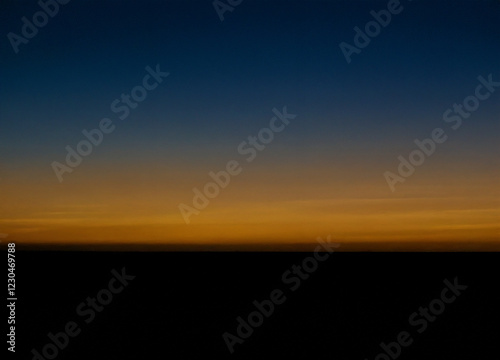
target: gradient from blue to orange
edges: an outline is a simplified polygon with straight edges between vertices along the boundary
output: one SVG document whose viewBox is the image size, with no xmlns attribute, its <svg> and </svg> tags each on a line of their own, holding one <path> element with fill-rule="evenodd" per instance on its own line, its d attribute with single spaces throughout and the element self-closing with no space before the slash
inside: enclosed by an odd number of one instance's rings
<svg viewBox="0 0 500 360">
<path fill-rule="evenodd" d="M 0 230 L 14 241 L 30 243 L 144 243 L 284 243 L 307 242 L 328 234 L 341 241 L 500 241 L 499 144 L 500 87 L 455 132 L 443 119 L 444 111 L 475 92 L 478 75 L 500 81 L 500 1 L 401 1 L 402 10 L 348 65 L 338 43 L 353 43 L 355 25 L 361 28 L 372 19 L 369 11 L 386 9 L 388 1 L 244 1 L 220 21 L 210 1 L 120 2 L 73 2 L 60 6 L 59 13 L 15 54 L 6 35 L 1 43 L 0 132 Z M 398 155 L 406 157 L 415 147 L 413 140 L 426 138 L 439 126 L 450 137 L 392 194 L 382 174 L 387 171 L 397 172 Z M 50 164 L 54 161 L 64 162 L 66 145 L 74 146 L 83 139 L 82 130 L 95 128 L 107 116 L 117 128 L 60 184 Z M 192 206 L 193 187 L 202 188 L 210 179 L 207 172 L 223 170 L 228 160 L 238 160 L 244 170 L 186 226 L 178 208 L 180 202 Z M 147 66 L 157 66 L 171 74 L 123 121 L 109 109 L 112 102 L 142 82 Z M 249 164 L 236 150 L 240 143 L 269 125 L 273 108 L 283 109 L 298 116 Z M 35 2 L 6 2 L 0 16 L 2 34 L 20 33 L 22 15 L 31 18 L 39 8 Z"/>
</svg>

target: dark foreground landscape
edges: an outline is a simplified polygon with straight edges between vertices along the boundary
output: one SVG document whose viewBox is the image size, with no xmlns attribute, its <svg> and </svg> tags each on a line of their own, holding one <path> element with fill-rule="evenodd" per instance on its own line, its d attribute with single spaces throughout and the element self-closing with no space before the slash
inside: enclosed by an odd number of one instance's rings
<svg viewBox="0 0 500 360">
<path fill-rule="evenodd" d="M 344 252 L 302 253 L 135 252 L 86 252 L 18 251 L 17 256 L 17 359 L 42 359 L 43 353 L 58 359 L 180 359 L 224 358 L 243 359 L 291 358 L 304 359 L 493 359 L 498 357 L 498 263 L 496 253 L 388 253 Z M 34 357 L 33 348 L 41 357 Z"/>
</svg>

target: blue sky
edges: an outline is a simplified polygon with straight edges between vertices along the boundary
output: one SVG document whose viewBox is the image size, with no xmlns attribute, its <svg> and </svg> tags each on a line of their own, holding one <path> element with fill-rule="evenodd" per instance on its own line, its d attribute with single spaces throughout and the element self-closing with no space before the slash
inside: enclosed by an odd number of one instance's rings
<svg viewBox="0 0 500 360">
<path fill-rule="evenodd" d="M 241 141 L 267 124 L 273 108 L 287 105 L 290 111 L 300 115 L 261 162 L 272 172 L 274 160 L 285 162 L 299 171 L 313 164 L 319 171 L 335 164 L 339 173 L 348 174 L 352 166 L 377 169 L 367 174 L 367 182 L 378 182 L 387 166 L 396 166 L 396 156 L 413 150 L 413 139 L 427 137 L 435 127 L 443 126 L 442 115 L 446 109 L 473 93 L 479 75 L 500 79 L 500 1 L 400 1 L 404 8 L 348 65 L 338 45 L 342 42 L 353 43 L 355 25 L 361 28 L 372 19 L 369 11 L 386 9 L 387 1 L 244 1 L 220 21 L 211 1 L 73 1 L 60 6 L 59 13 L 15 54 L 7 37 L 8 32 L 20 33 L 22 16 L 31 17 L 40 8 L 35 1 L 8 1 L 1 4 L 0 27 L 4 39 L 0 44 L 0 156 L 2 177 L 30 186 L 57 181 L 50 166 L 52 160 L 63 161 L 66 145 L 75 145 L 81 138 L 81 130 L 95 128 L 103 117 L 112 118 L 118 128 L 85 162 L 98 164 L 117 174 L 142 163 L 167 163 L 187 167 L 186 174 L 203 174 L 230 159 Z M 478 166 L 478 178 L 491 176 L 491 168 L 497 164 L 499 96 L 483 103 L 470 121 L 441 148 L 435 163 L 447 163 L 465 173 L 468 166 Z M 141 83 L 146 67 L 158 65 L 171 75 L 122 122 L 110 110 L 111 102 Z M 185 183 L 195 187 L 202 175 L 185 176 Z M 95 170 L 77 169 L 88 176 Z"/>
</svg>

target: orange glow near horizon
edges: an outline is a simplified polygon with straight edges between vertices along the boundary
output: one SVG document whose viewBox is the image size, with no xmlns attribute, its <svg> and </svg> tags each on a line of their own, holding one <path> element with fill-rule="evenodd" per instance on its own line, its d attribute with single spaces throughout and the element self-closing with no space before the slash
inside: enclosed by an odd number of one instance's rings
<svg viewBox="0 0 500 360">
<path fill-rule="evenodd" d="M 199 185 L 183 182 L 187 169 L 170 172 L 162 168 L 145 167 L 124 170 L 119 173 L 106 173 L 105 169 L 78 169 L 71 179 L 59 184 L 45 174 L 37 174 L 37 184 L 16 182 L 15 177 L 3 179 L 4 199 L 1 210 L 0 228 L 9 235 L 9 241 L 31 244 L 42 243 L 65 244 L 168 244 L 172 243 L 222 245 L 226 243 L 237 244 L 289 244 L 314 242 L 317 237 L 328 235 L 343 242 L 358 242 L 484 241 L 500 243 L 500 226 L 499 191 L 493 177 L 470 177 L 464 179 L 452 174 L 437 176 L 434 168 L 401 185 L 397 192 L 391 195 L 379 171 L 351 166 L 339 173 L 321 166 L 317 168 L 304 168 L 302 173 L 294 175 L 294 169 L 286 165 L 271 171 L 265 164 L 232 178 L 230 185 L 221 191 L 199 215 L 192 215 L 190 225 L 185 224 L 178 208 L 180 202 L 191 205 L 193 186 L 202 187 L 208 179 L 203 173 L 193 175 L 199 179 Z M 366 178 L 372 175 L 381 177 L 378 182 Z"/>
</svg>

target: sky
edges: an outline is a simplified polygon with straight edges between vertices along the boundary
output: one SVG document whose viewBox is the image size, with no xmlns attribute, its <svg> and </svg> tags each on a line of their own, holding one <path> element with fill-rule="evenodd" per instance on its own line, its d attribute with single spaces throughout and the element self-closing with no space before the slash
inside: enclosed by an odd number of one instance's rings
<svg viewBox="0 0 500 360">
<path fill-rule="evenodd" d="M 58 5 L 58 10 L 34 36 L 12 46 L 12 35 L 22 37 L 23 17 L 30 21 L 41 8 L 35 1 L 5 1 L 0 6 L 0 155 L 0 230 L 12 241 L 28 244 L 281 244 L 314 243 L 317 237 L 329 236 L 341 243 L 485 242 L 500 244 L 499 133 L 500 90 L 500 68 L 500 1 L 399 1 L 399 10 L 368 44 L 351 55 L 348 63 L 340 44 L 355 46 L 355 26 L 364 31 L 367 23 L 374 20 L 372 12 L 388 11 L 388 1 L 244 1 L 222 14 L 223 22 L 211 1 L 72 1 Z M 407 177 L 398 172 L 399 155 L 406 159 L 418 148 L 414 141 L 432 138 L 433 129 L 441 129 L 446 138 Z M 237 161 L 239 172 L 212 198 L 207 197 L 199 209 L 193 202 L 194 188 L 202 191 L 213 180 L 208 173 L 225 171 L 230 161 Z M 66 162 L 67 146 L 75 150 L 84 137 L 81 131 L 99 128 L 104 118 L 109 119 L 101 140 L 74 168 Z M 283 124 L 250 162 L 239 146 L 262 131 L 269 136 L 271 124 Z M 125 105 L 122 97 L 138 86 L 155 87 L 135 94 L 146 98 L 127 104 L 128 110 L 112 111 L 111 104 Z M 453 105 L 462 105 L 467 98 L 474 109 L 457 121 Z M 387 180 L 387 171 L 398 179 L 391 187 Z M 289 113 L 287 120 L 272 120 L 277 114 Z M 53 163 L 67 170 L 58 176 Z M 442 116 L 450 108 L 454 120 Z"/>
</svg>

